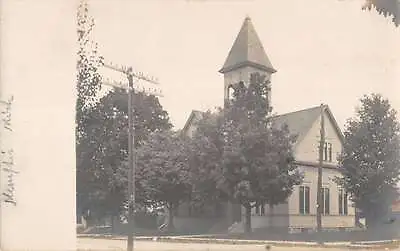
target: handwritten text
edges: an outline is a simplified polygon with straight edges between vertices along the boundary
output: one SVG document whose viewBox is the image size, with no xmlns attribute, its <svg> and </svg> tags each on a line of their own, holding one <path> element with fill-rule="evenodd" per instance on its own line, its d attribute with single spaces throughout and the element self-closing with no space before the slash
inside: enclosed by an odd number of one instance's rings
<svg viewBox="0 0 400 251">
<path fill-rule="evenodd" d="M 6 130 L 12 131 L 11 120 L 11 114 L 12 104 L 14 100 L 14 97 L 12 96 L 6 101 L 1 101 L 0 99 L 0 104 L 1 104 L 5 106 L 3 111 L 1 113 L 2 121 Z"/>
<path fill-rule="evenodd" d="M 19 173 L 14 168 L 14 150 L 10 147 L 6 145 L 7 140 L 4 140 L 4 136 L 6 139 L 8 135 L 12 133 L 12 106 L 14 99 L 13 95 L 6 101 L 0 99 L 0 105 L 2 108 L 0 114 L 1 117 L 0 122 L 4 125 L 2 125 L 0 133 L 2 137 L 1 141 L 2 144 L 0 150 L 0 169 L 4 176 L 2 175 L 5 179 L 5 187 L 1 194 L 4 198 L 4 202 L 9 203 L 15 206 L 16 204 L 15 187 L 14 176 Z"/>
</svg>

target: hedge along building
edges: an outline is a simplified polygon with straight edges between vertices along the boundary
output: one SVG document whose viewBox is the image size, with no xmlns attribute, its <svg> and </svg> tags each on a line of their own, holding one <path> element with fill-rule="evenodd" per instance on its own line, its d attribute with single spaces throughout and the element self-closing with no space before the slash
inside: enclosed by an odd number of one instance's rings
<svg viewBox="0 0 400 251">
<path fill-rule="evenodd" d="M 292 134 L 297 134 L 297 141 L 294 148 L 296 161 L 300 170 L 304 175 L 303 183 L 296 187 L 286 203 L 278 205 L 270 212 L 267 205 L 263 205 L 252 209 L 252 225 L 253 229 L 269 227 L 277 227 L 289 230 L 293 229 L 316 228 L 317 224 L 317 184 L 319 160 L 319 154 L 318 150 L 320 137 L 321 106 L 317 106 L 302 110 L 279 115 L 273 118 L 276 125 L 287 124 Z M 346 192 L 337 185 L 333 179 L 340 174 L 337 169 L 337 158 L 342 149 L 343 135 L 329 107 L 326 104 L 323 108 L 323 114 L 325 122 L 325 141 L 323 161 L 323 205 L 322 228 L 349 228 L 355 226 L 355 211 L 348 199 Z M 224 75 L 224 101 L 229 103 L 231 86 L 242 81 L 247 85 L 250 80 L 250 74 L 257 72 L 265 76 L 270 81 L 273 74 L 277 72 L 272 65 L 255 30 L 250 18 L 246 17 L 237 37 L 220 72 Z M 187 205 L 182 205 L 176 213 L 175 226 L 181 229 L 193 224 L 199 227 L 208 228 L 210 232 L 225 231 L 231 227 L 234 223 L 239 224 L 244 222 L 244 209 L 239 205 L 232 205 L 226 202 L 222 202 L 217 205 L 210 205 L 197 212 Z M 192 111 L 183 129 L 184 134 L 190 136 L 196 131 L 196 121 L 200 120 L 203 113 L 199 111 Z M 268 95 L 268 101 L 271 105 L 271 90 Z"/>
</svg>

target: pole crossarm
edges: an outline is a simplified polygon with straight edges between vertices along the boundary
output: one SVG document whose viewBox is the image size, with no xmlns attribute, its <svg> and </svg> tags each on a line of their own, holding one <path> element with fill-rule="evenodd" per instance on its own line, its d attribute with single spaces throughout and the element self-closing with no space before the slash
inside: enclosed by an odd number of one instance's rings
<svg viewBox="0 0 400 251">
<path fill-rule="evenodd" d="M 103 65 L 105 67 L 111 69 L 115 71 L 120 72 L 128 76 L 131 76 L 138 79 L 146 81 L 150 83 L 158 85 L 159 84 L 158 79 L 150 76 L 142 72 L 137 72 L 133 71 L 131 67 L 121 66 L 123 65 L 117 65 L 110 62 L 104 62 Z"/>
<path fill-rule="evenodd" d="M 129 86 L 128 83 L 125 83 L 121 81 L 116 81 L 114 80 L 112 81 L 108 79 L 104 80 L 102 80 L 102 84 L 116 88 L 120 88 L 125 90 L 129 90 Z M 159 97 L 164 97 L 163 93 L 161 91 L 154 88 L 136 87 L 134 87 L 135 91 L 138 92 L 143 92 L 147 94 L 152 95 Z"/>
</svg>

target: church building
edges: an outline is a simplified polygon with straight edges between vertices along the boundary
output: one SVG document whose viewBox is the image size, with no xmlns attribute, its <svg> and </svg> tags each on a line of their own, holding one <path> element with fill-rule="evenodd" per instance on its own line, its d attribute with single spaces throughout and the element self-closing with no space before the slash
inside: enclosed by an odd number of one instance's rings
<svg viewBox="0 0 400 251">
<path fill-rule="evenodd" d="M 328 105 L 317 106 L 278 115 L 273 118 L 276 125 L 287 124 L 291 133 L 297 135 L 297 141 L 294 148 L 296 162 L 300 171 L 304 174 L 304 179 L 302 184 L 294 188 L 293 192 L 286 203 L 275 206 L 271 212 L 266 204 L 252 209 L 252 226 L 253 230 L 273 227 L 290 231 L 304 229 L 315 229 L 317 225 L 317 183 L 319 160 L 320 120 L 324 117 L 325 144 L 324 148 L 322 184 L 323 188 L 323 205 L 322 227 L 331 229 L 350 228 L 355 227 L 355 210 L 346 192 L 335 183 L 333 179 L 340 174 L 337 169 L 337 158 L 342 149 L 343 135 Z M 250 74 L 257 72 L 269 79 L 277 72 L 268 57 L 249 17 L 246 17 L 236 39 L 220 72 L 224 77 L 224 97 L 225 101 L 229 100 L 229 87 L 241 81 L 248 84 L 250 79 Z M 199 226 L 202 224 L 212 232 L 234 230 L 234 226 L 240 226 L 244 221 L 244 209 L 239 205 L 232 205 L 221 201 L 221 205 L 213 206 L 197 215 L 186 205 L 181 206 L 176 214 L 175 226 L 183 228 L 186 224 Z M 182 132 L 189 136 L 196 130 L 196 122 L 203 116 L 201 111 L 192 111 Z M 268 102 L 271 102 L 271 90 L 268 95 Z M 233 217 L 228 217 L 229 213 Z"/>
</svg>

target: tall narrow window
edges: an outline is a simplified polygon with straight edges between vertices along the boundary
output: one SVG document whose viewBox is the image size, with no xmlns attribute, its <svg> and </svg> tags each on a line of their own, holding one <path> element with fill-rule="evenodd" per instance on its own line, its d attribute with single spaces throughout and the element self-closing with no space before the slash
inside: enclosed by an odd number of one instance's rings
<svg viewBox="0 0 400 251">
<path fill-rule="evenodd" d="M 341 188 L 339 190 L 339 202 L 339 215 L 347 215 L 348 213 L 348 196 L 347 192 L 343 191 L 345 190 Z"/>
<path fill-rule="evenodd" d="M 307 187 L 305 187 L 305 214 L 309 214 L 310 212 L 310 189 L 307 185 Z"/>
<path fill-rule="evenodd" d="M 305 208 L 304 210 L 305 198 L 304 200 L 305 194 L 305 188 L 304 186 L 300 186 L 299 189 L 299 212 L 300 214 L 304 214 Z"/>
<path fill-rule="evenodd" d="M 330 143 L 328 143 L 328 161 L 331 162 L 332 162 L 332 144 Z"/>
<path fill-rule="evenodd" d="M 323 156 L 323 161 L 327 161 L 332 162 L 333 157 L 332 152 L 333 148 L 331 143 L 325 142 L 324 145 L 322 154 Z"/>
<path fill-rule="evenodd" d="M 257 205 L 255 207 L 255 215 L 260 216 L 264 216 L 265 214 L 265 205 L 262 203 L 258 204 L 257 202 Z"/>
<path fill-rule="evenodd" d="M 228 94 L 227 92 L 228 96 L 228 100 L 230 101 L 233 100 L 234 96 L 234 91 L 235 91 L 233 86 L 231 85 L 229 85 L 228 88 Z"/>
<path fill-rule="evenodd" d="M 300 186 L 299 189 L 299 213 L 302 214 L 309 214 L 310 212 L 310 188 L 307 186 Z"/>
<path fill-rule="evenodd" d="M 338 199 L 339 211 L 339 215 L 343 215 L 343 207 L 342 205 L 343 197 L 344 193 L 343 195 L 343 190 L 341 189 L 339 189 Z"/>
<path fill-rule="evenodd" d="M 323 214 L 328 215 L 330 214 L 330 201 L 329 188 L 322 188 L 322 203 L 323 211 L 322 209 Z"/>
<path fill-rule="evenodd" d="M 263 216 L 265 215 L 265 205 L 263 202 L 261 205 L 261 210 L 260 208 L 261 211 L 260 213 L 262 217 Z"/>
</svg>

